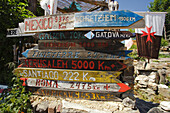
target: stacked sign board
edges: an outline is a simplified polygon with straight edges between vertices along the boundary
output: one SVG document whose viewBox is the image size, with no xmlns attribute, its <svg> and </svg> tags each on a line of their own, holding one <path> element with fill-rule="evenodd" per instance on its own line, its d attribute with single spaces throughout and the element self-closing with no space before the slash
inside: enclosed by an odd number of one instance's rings
<svg viewBox="0 0 170 113">
<path fill-rule="evenodd" d="M 27 19 L 24 20 L 25 26 L 25 32 L 30 33 L 32 32 L 37 33 L 34 38 L 38 38 L 38 50 L 27 50 L 22 54 L 27 58 L 22 61 L 22 63 L 19 68 L 15 69 L 14 73 L 20 77 L 26 78 L 24 80 L 29 88 L 27 89 L 34 93 L 40 95 L 59 96 L 63 97 L 76 98 L 96 100 L 117 100 L 116 95 L 126 91 L 130 89 L 130 88 L 119 80 L 119 77 L 122 72 L 127 66 L 122 61 L 128 58 L 127 54 L 133 51 L 124 50 L 123 44 L 121 44 L 119 40 L 129 39 L 133 35 L 129 32 L 124 31 L 89 31 L 92 29 L 105 29 L 117 27 L 128 27 L 133 24 L 144 18 L 132 12 L 128 11 L 105 11 L 103 12 L 87 12 L 71 14 L 59 14 L 46 17 L 42 17 Z"/>
</svg>

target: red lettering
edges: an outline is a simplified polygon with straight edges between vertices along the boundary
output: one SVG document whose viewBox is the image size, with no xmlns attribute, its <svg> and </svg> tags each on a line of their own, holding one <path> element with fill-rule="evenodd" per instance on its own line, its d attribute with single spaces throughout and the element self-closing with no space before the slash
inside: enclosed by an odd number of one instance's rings
<svg viewBox="0 0 170 113">
<path fill-rule="evenodd" d="M 100 63 L 100 61 L 98 61 L 98 68 L 100 71 L 101 67 L 103 71 L 104 68 L 103 67 L 104 62 Z"/>
<path fill-rule="evenodd" d="M 37 67 L 37 64 L 36 59 L 33 59 L 33 67 Z"/>
<path fill-rule="evenodd" d="M 32 64 L 32 59 L 28 59 L 28 67 L 33 67 Z"/>
<path fill-rule="evenodd" d="M 88 47 L 92 46 L 91 45 L 88 41 L 87 46 Z"/>
<path fill-rule="evenodd" d="M 62 65 L 60 64 L 62 63 L 58 63 L 63 61 L 61 60 L 57 60 L 57 64 L 58 68 L 63 68 L 58 66 Z"/>
<path fill-rule="evenodd" d="M 69 17 L 67 15 L 66 19 L 67 23 L 69 21 Z"/>
<path fill-rule="evenodd" d="M 53 65 L 52 67 L 55 68 L 57 68 L 57 66 L 54 66 L 55 62 L 55 60 L 53 60 Z"/>
<path fill-rule="evenodd" d="M 86 61 L 83 62 L 84 69 L 87 69 L 88 67 L 88 62 Z"/>
<path fill-rule="evenodd" d="M 77 64 L 79 69 L 82 69 L 82 61 L 80 59 Z"/>
<path fill-rule="evenodd" d="M 84 89 L 84 88 L 86 84 L 87 83 L 81 83 L 83 84 L 82 88 L 83 87 L 82 89 Z"/>
<path fill-rule="evenodd" d="M 38 21 L 37 19 L 36 21 L 38 25 L 36 29 L 39 27 L 40 29 L 44 29 L 42 28 L 44 27 L 40 26 L 40 22 L 43 20 L 41 19 Z"/>
<path fill-rule="evenodd" d="M 48 18 L 48 27 L 50 30 L 53 26 L 53 18 L 52 17 L 50 18 Z M 50 20 L 51 18 L 51 27 L 50 24 Z"/>
<path fill-rule="evenodd" d="M 41 80 L 41 86 L 45 86 L 45 80 Z"/>
<path fill-rule="evenodd" d="M 76 87 L 77 85 L 79 90 L 80 87 L 80 83 L 76 83 Z"/>
<path fill-rule="evenodd" d="M 49 80 L 46 80 L 46 87 L 50 87 L 48 86 L 52 87 L 51 86 L 50 83 L 51 85 L 51 80 L 49 84 Z"/>
<path fill-rule="evenodd" d="M 48 60 L 48 66 L 46 67 L 51 68 L 52 67 L 51 64 L 50 60 Z M 53 64 L 54 64 L 54 63 L 53 62 Z"/>
<path fill-rule="evenodd" d="M 36 86 L 40 86 L 40 80 L 38 78 L 36 81 Z"/>
<path fill-rule="evenodd" d="M 30 26 L 27 20 L 25 23 L 25 31 L 27 31 L 27 28 L 28 26 L 30 31 Z"/>
<path fill-rule="evenodd" d="M 70 88 L 75 88 L 73 87 L 74 83 L 75 82 L 71 82 L 71 84 L 72 84 Z"/>
<path fill-rule="evenodd" d="M 94 69 L 94 62 L 92 61 L 90 61 L 89 66 L 90 69 Z"/>
<path fill-rule="evenodd" d="M 75 63 L 78 61 L 72 60 L 72 69 L 77 69 L 77 65 Z M 73 68 L 73 66 L 74 66 L 74 67 Z"/>
<path fill-rule="evenodd" d="M 24 61 L 24 65 L 21 67 L 28 67 L 27 63 L 28 61 L 28 59 L 25 59 Z"/>
<path fill-rule="evenodd" d="M 86 89 L 90 90 L 91 89 L 91 85 L 92 84 L 88 83 L 88 88 Z"/>
<path fill-rule="evenodd" d="M 68 68 L 67 65 L 68 61 L 67 60 L 64 64 L 64 60 L 62 63 L 62 68 Z"/>
<path fill-rule="evenodd" d="M 58 17 L 56 15 L 55 20 L 55 22 L 58 22 Z"/>
<path fill-rule="evenodd" d="M 91 47 L 94 47 L 95 45 L 93 41 L 91 44 Z"/>
</svg>

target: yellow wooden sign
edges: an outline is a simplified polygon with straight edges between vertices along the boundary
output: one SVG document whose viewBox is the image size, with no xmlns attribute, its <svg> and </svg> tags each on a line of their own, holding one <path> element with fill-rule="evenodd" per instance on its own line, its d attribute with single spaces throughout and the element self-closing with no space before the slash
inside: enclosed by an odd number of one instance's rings
<svg viewBox="0 0 170 113">
<path fill-rule="evenodd" d="M 29 78 L 45 79 L 52 80 L 72 81 L 83 82 L 92 82 L 109 83 L 122 83 L 117 79 L 116 79 L 121 73 L 122 72 L 114 71 L 98 71 L 80 70 L 74 70 L 56 69 L 52 69 L 34 68 L 17 68 L 14 70 L 14 74 L 20 77 Z"/>
</svg>

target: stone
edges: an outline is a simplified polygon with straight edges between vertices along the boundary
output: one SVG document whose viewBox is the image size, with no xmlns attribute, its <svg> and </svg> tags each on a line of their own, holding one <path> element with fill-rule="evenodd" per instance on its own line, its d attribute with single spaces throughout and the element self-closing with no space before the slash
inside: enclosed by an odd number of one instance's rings
<svg viewBox="0 0 170 113">
<path fill-rule="evenodd" d="M 147 113 L 164 113 L 164 112 L 161 108 L 157 107 L 154 107 L 150 109 Z"/>
<path fill-rule="evenodd" d="M 56 101 L 52 101 L 49 103 L 48 112 L 49 113 L 55 113 L 56 109 L 55 111 L 56 107 L 57 105 L 58 107 L 58 103 Z"/>
<path fill-rule="evenodd" d="M 155 83 L 159 83 L 159 76 L 158 72 L 152 72 L 148 75 L 149 79 L 149 82 Z"/>
<path fill-rule="evenodd" d="M 158 70 L 159 75 L 160 79 L 159 83 L 164 84 L 166 83 L 166 70 L 164 69 L 160 69 L 162 70 Z"/>
<path fill-rule="evenodd" d="M 130 107 L 128 108 L 134 109 L 135 107 L 135 101 L 134 101 L 128 97 L 122 100 L 124 101 L 122 102 L 125 107 Z"/>
<path fill-rule="evenodd" d="M 148 88 L 153 89 L 151 90 L 157 91 L 158 89 L 158 84 L 150 82 L 148 82 Z"/>
<path fill-rule="evenodd" d="M 40 112 L 44 112 L 47 111 L 47 110 L 49 103 L 48 101 L 42 101 L 41 103 L 37 105 L 36 111 Z"/>
<path fill-rule="evenodd" d="M 158 93 L 167 98 L 170 98 L 170 88 L 167 88 L 169 87 L 163 84 L 159 84 L 158 87 Z"/>
<path fill-rule="evenodd" d="M 152 69 L 151 68 L 151 67 L 150 63 L 146 63 L 145 69 L 148 70 Z"/>
<path fill-rule="evenodd" d="M 170 111 L 170 101 L 163 101 L 160 103 L 160 107 L 166 111 Z"/>
<path fill-rule="evenodd" d="M 135 83 L 138 83 L 139 86 L 142 87 L 147 87 L 149 79 L 146 75 L 140 75 L 135 78 Z M 139 85 L 139 84 L 140 84 L 141 85 Z"/>
<path fill-rule="evenodd" d="M 145 89 L 139 89 L 142 91 L 146 93 L 147 93 L 148 96 L 155 95 L 155 91 L 149 88 Z"/>
</svg>

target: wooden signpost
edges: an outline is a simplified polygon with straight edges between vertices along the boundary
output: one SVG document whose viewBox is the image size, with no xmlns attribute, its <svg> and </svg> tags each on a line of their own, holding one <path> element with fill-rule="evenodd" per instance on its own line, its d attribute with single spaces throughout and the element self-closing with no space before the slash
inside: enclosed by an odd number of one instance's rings
<svg viewBox="0 0 170 113">
<path fill-rule="evenodd" d="M 77 50 L 77 49 L 82 50 L 86 49 L 91 50 L 113 50 L 118 49 L 116 50 L 122 49 L 124 45 L 121 43 L 117 41 L 107 40 L 87 40 L 89 39 L 81 41 L 79 40 L 66 40 L 68 41 L 63 40 L 57 41 L 59 40 L 39 40 L 38 43 L 38 48 L 41 49 L 62 49 Z"/>
<path fill-rule="evenodd" d="M 100 59 L 111 60 L 124 60 L 129 58 L 131 58 L 127 56 L 128 54 L 132 52 L 132 50 L 120 50 L 110 51 L 106 51 L 106 53 L 102 52 L 93 51 L 83 50 L 27 50 L 21 54 L 23 55 L 27 58 L 54 58 L 71 59 L 97 59 L 102 60 Z"/>
<path fill-rule="evenodd" d="M 85 39 L 89 39 L 88 36 L 88 35 L 91 36 L 90 39 L 128 39 L 134 35 L 131 32 L 127 31 L 59 31 L 61 32 L 56 31 L 54 32 L 38 33 L 34 36 L 36 38 L 42 40 L 72 40 L 76 39 L 74 40 L 80 39 L 78 40 Z"/>
<path fill-rule="evenodd" d="M 70 90 L 78 91 L 93 92 L 98 92 L 98 91 L 107 93 L 108 92 L 124 92 L 130 89 L 130 87 L 129 87 L 123 83 L 94 83 L 78 82 L 61 81 L 54 80 L 50 80 L 40 79 L 25 78 L 26 80 L 25 82 L 27 86 L 32 87 L 39 87 L 54 88 L 64 90 L 64 89 L 67 90 L 67 89 Z"/>
<path fill-rule="evenodd" d="M 24 32 L 26 33 L 35 32 L 33 33 L 37 32 L 50 31 L 54 31 L 59 30 L 57 31 L 66 30 L 73 30 L 74 28 L 74 14 L 56 14 L 58 15 L 45 16 L 41 17 L 29 18 L 25 19 L 24 22 L 25 27 Z"/>
<path fill-rule="evenodd" d="M 18 76 L 18 77 L 29 78 L 43 79 L 54 80 L 68 81 L 85 82 L 93 82 L 110 83 L 122 83 L 117 79 L 116 79 L 121 73 L 122 72 L 114 71 L 98 71 L 80 70 L 75 70 L 57 69 L 50 69 L 32 68 L 17 68 L 14 70 L 14 74 Z"/>
<path fill-rule="evenodd" d="M 121 62 L 116 60 L 117 61 L 111 60 L 87 60 L 77 59 L 79 60 L 75 59 L 63 59 L 65 60 L 61 59 L 25 59 L 25 60 L 22 66 L 21 67 L 39 68 L 46 68 L 63 69 L 67 69 L 84 70 L 91 70 L 108 71 L 120 71 L 126 68 L 127 66 Z"/>
<path fill-rule="evenodd" d="M 108 93 L 94 92 L 87 92 L 77 91 L 61 90 L 56 89 L 52 88 L 38 88 L 32 87 L 30 88 L 29 86 L 28 91 L 31 91 L 33 94 L 47 96 L 52 96 L 66 98 L 81 99 L 96 100 L 104 100 L 119 101 L 123 101 L 119 98 L 115 96 L 119 94 L 112 93 Z"/>
<path fill-rule="evenodd" d="M 106 28 L 113 27 L 118 27 L 116 26 L 122 27 L 126 27 L 131 25 L 142 19 L 143 17 L 137 14 L 127 10 L 122 10 L 120 11 L 105 11 L 91 12 L 87 12 L 75 13 L 75 18 L 74 27 L 77 28 L 100 28 L 102 29 L 104 27 L 108 27 Z"/>
</svg>

